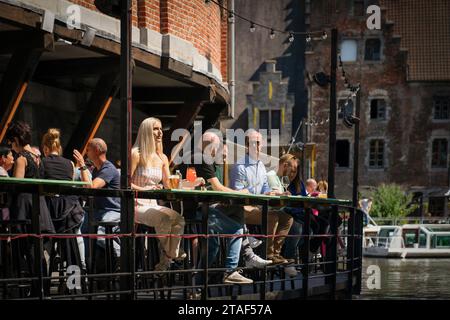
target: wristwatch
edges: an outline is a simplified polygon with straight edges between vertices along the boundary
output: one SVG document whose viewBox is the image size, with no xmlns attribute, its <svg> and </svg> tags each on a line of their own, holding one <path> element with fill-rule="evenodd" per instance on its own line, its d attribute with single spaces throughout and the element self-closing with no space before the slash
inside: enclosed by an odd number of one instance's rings
<svg viewBox="0 0 450 320">
<path fill-rule="evenodd" d="M 79 170 L 83 171 L 88 169 L 86 165 L 85 165 L 79 168 L 81 169 Z"/>
</svg>

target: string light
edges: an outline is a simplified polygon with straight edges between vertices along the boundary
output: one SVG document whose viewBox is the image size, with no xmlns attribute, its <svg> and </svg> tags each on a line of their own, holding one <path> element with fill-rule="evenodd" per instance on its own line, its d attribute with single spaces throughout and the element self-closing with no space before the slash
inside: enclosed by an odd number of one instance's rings
<svg viewBox="0 0 450 320">
<path fill-rule="evenodd" d="M 229 23 L 234 23 L 235 21 L 234 15 L 233 11 L 229 11 L 228 20 Z"/>
<path fill-rule="evenodd" d="M 296 35 L 307 35 L 307 42 L 313 41 L 311 35 L 315 35 L 319 36 L 313 40 L 320 39 L 326 40 L 328 36 L 326 32 L 322 30 L 318 31 L 301 32 L 299 31 L 289 31 L 281 30 L 268 26 L 255 22 L 229 9 L 217 0 L 205 0 L 205 4 L 214 3 L 220 8 L 228 13 L 228 19 L 229 23 L 234 23 L 237 18 L 246 21 L 250 24 L 250 32 L 255 32 L 257 26 L 263 29 L 269 30 L 271 31 L 270 35 L 272 40 L 276 33 L 289 35 L 289 39 L 293 38 Z"/>
<path fill-rule="evenodd" d="M 274 39 L 275 37 L 275 33 L 274 29 L 271 29 L 270 33 L 270 37 L 269 35 L 270 39 Z"/>
<path fill-rule="evenodd" d="M 309 43 L 312 41 L 311 35 L 309 34 L 307 34 L 306 38 L 306 42 Z"/>
<path fill-rule="evenodd" d="M 306 126 L 320 126 L 325 124 L 329 122 L 329 118 L 325 119 L 316 119 L 315 118 L 308 120 L 309 119 L 304 119 L 303 124 Z"/>
<path fill-rule="evenodd" d="M 291 32 L 288 39 L 290 41 L 288 42 L 293 42 L 294 40 L 294 36 Z"/>
</svg>

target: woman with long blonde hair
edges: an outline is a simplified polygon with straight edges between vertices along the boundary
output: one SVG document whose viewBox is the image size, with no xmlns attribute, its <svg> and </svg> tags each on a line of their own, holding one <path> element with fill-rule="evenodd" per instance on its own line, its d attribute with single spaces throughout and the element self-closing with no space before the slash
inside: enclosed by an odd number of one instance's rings
<svg viewBox="0 0 450 320">
<path fill-rule="evenodd" d="M 144 120 L 139 127 L 137 137 L 131 153 L 131 188 L 138 190 L 148 190 L 159 189 L 163 187 L 169 188 L 169 161 L 163 152 L 162 143 L 162 124 L 160 120 L 156 118 L 151 117 Z M 152 199 L 137 199 L 136 218 L 137 223 L 144 224 L 155 228 L 157 234 L 164 234 L 183 235 L 185 222 L 183 217 L 175 211 L 169 208 L 158 205 L 156 200 Z M 173 259 L 183 259 L 186 255 L 180 251 L 179 247 L 181 241 L 181 237 L 165 237 L 159 238 L 161 246 L 161 254 L 160 261 L 155 268 L 157 270 L 168 270 Z"/>
</svg>

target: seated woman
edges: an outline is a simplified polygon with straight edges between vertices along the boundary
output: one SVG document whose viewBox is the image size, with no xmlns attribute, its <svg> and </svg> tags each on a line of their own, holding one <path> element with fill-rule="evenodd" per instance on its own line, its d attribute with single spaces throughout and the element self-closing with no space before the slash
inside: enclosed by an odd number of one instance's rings
<svg viewBox="0 0 450 320">
<path fill-rule="evenodd" d="M 62 157 L 62 149 L 60 139 L 60 129 L 49 128 L 42 138 L 42 149 L 45 157 L 42 160 L 42 178 L 46 179 L 72 181 L 74 178 L 74 163 L 66 158 Z M 83 220 L 84 212 L 77 196 L 69 195 L 54 197 L 47 197 L 47 203 L 57 233 L 64 233 L 72 231 L 81 235 L 80 227 Z M 83 240 L 80 236 L 77 240 L 82 264 L 85 268 L 84 253 L 84 244 Z"/>
<path fill-rule="evenodd" d="M 5 139 L 12 149 L 16 154 L 15 163 L 13 173 L 13 177 L 18 178 L 40 178 L 41 176 L 39 167 L 35 160 L 35 156 L 32 151 L 30 146 L 31 138 L 31 129 L 29 125 L 23 122 L 19 121 L 11 124 L 6 132 Z M 31 220 L 32 212 L 32 195 L 28 193 L 19 193 L 13 202 L 13 210 L 10 211 L 10 218 L 13 220 Z M 40 199 L 40 222 L 41 232 L 46 233 L 53 233 L 55 232 L 51 217 L 43 196 Z"/>
<path fill-rule="evenodd" d="M 131 188 L 138 190 L 150 190 L 162 188 L 161 181 L 163 182 L 164 187 L 169 187 L 169 179 L 170 173 L 168 159 L 163 153 L 162 148 L 162 125 L 160 120 L 156 118 L 147 118 L 140 125 L 135 143 L 132 149 L 131 170 Z M 136 218 L 136 223 L 144 224 L 155 228 L 157 234 L 162 234 L 183 235 L 185 222 L 183 216 L 171 209 L 163 206 L 158 205 L 156 200 L 152 199 L 137 199 Z M 181 237 L 164 237 L 159 239 L 161 246 L 160 262 L 156 265 L 155 269 L 163 271 L 168 269 L 173 259 L 182 259 L 186 257 L 186 254 L 180 250 Z"/>
</svg>

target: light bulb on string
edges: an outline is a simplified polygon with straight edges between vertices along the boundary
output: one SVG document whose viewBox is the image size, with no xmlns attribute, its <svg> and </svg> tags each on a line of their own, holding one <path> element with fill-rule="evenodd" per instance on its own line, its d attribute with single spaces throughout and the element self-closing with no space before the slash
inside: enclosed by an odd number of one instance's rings
<svg viewBox="0 0 450 320">
<path fill-rule="evenodd" d="M 269 37 L 271 38 L 269 39 L 274 39 L 275 37 L 275 31 L 272 29 L 271 29 Z"/>
<path fill-rule="evenodd" d="M 326 32 L 327 31 L 323 31 L 322 35 L 322 39 L 325 40 L 326 40 L 328 36 Z"/>
<path fill-rule="evenodd" d="M 231 11 L 229 12 L 228 21 L 229 23 L 233 23 L 235 22 L 234 15 L 233 11 Z"/>
<path fill-rule="evenodd" d="M 307 43 L 310 43 L 312 39 L 310 34 L 307 34 L 306 39 L 305 39 Z"/>
<path fill-rule="evenodd" d="M 255 32 L 256 28 L 254 23 L 252 21 L 250 27 L 250 31 L 251 33 Z"/>
<path fill-rule="evenodd" d="M 294 37 L 293 33 L 290 33 L 289 36 L 288 40 L 290 41 L 288 42 L 293 42 L 294 41 Z"/>
</svg>

